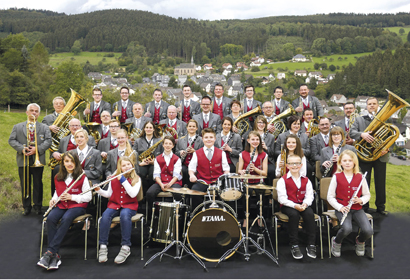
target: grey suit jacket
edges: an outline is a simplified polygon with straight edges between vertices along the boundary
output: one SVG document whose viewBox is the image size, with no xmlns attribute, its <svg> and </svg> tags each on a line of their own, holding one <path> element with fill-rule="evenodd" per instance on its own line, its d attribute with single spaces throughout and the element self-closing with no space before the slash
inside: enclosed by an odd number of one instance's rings
<svg viewBox="0 0 410 280">
<path fill-rule="evenodd" d="M 16 150 L 16 159 L 18 167 L 24 167 L 24 156 L 22 152 L 25 144 L 27 147 L 27 131 L 26 124 L 27 126 L 27 121 L 14 125 L 8 141 L 9 145 Z M 45 157 L 45 153 L 51 145 L 51 133 L 47 125 L 43 124 L 39 122 L 36 122 L 37 145 L 40 162 L 45 165 L 46 164 Z M 30 164 L 34 163 L 35 155 L 31 155 L 30 158 Z"/>
<path fill-rule="evenodd" d="M 316 120 L 318 116 L 323 116 L 324 114 L 324 112 L 322 106 L 319 101 L 317 97 L 311 96 L 308 95 L 308 102 L 310 109 L 314 110 L 313 111 L 314 117 Z M 299 106 L 300 100 L 301 97 L 299 95 L 299 97 L 292 101 L 292 106 L 295 108 Z"/>
<path fill-rule="evenodd" d="M 51 126 L 57 118 L 58 114 L 56 116 L 56 112 L 52 112 L 54 113 L 47 115 L 43 118 L 42 123 L 48 126 Z"/>
<path fill-rule="evenodd" d="M 280 114 L 281 113 L 289 108 L 289 104 L 291 104 L 287 101 L 282 99 L 281 98 L 279 106 L 280 110 Z M 273 110 L 275 114 L 276 112 L 276 103 L 274 99 L 272 106 L 273 104 Z"/>
<path fill-rule="evenodd" d="M 211 112 L 210 111 L 209 125 L 208 127 L 213 129 L 217 134 L 222 130 L 221 122 L 221 118 L 219 117 L 220 116 Z M 194 115 L 193 118 L 195 120 L 198 122 L 198 128 L 197 133 L 198 135 L 202 135 L 201 133 L 203 129 L 203 113 L 199 113 L 201 114 Z"/>
<path fill-rule="evenodd" d="M 253 98 L 252 109 L 254 109 L 259 105 L 261 107 L 262 107 L 262 103 L 261 102 L 254 99 Z M 243 110 L 245 111 L 243 111 L 244 113 L 248 112 L 248 107 L 247 100 L 245 97 L 244 102 L 244 106 Z"/>
<path fill-rule="evenodd" d="M 201 113 L 201 108 L 199 103 L 191 99 L 190 102 L 190 115 L 191 119 L 194 115 Z M 185 114 L 184 113 L 185 107 L 185 100 L 180 100 L 179 103 L 174 106 L 179 107 L 181 108 L 181 115 Z"/>
<path fill-rule="evenodd" d="M 321 171 L 323 175 L 325 170 L 325 169 L 323 165 L 324 162 L 330 160 L 333 156 L 333 148 L 329 146 L 322 149 L 320 159 L 321 167 Z M 354 147 L 346 144 L 347 145 L 345 145 L 341 147 L 339 155 L 345 150 L 350 150 L 354 152 L 356 155 L 356 151 Z M 332 171 L 333 167 L 331 167 L 329 174 L 330 175 Z"/>
<path fill-rule="evenodd" d="M 94 148 L 89 146 L 87 153 L 91 148 L 91 150 L 88 154 L 85 160 L 84 168 L 83 169 L 88 179 L 92 181 L 93 185 L 100 182 L 100 177 L 103 173 L 102 163 L 102 159 L 99 151 Z"/>
<path fill-rule="evenodd" d="M 179 138 L 187 134 L 187 132 L 186 123 L 180 120 L 176 119 L 177 131 L 178 138 Z M 160 121 L 159 124 L 164 124 L 168 125 L 169 121 L 168 117 L 167 119 L 163 120 Z"/>
<path fill-rule="evenodd" d="M 102 128 L 102 124 L 100 124 L 100 125 L 96 127 L 96 131 L 99 132 L 99 133 L 102 138 L 102 131 L 103 133 Z M 108 131 L 108 137 L 111 137 L 111 134 L 109 130 Z M 89 131 L 88 127 L 86 126 L 85 126 L 87 131 Z"/>
<path fill-rule="evenodd" d="M 60 144 L 58 150 L 59 153 L 65 153 L 67 151 L 67 147 L 70 139 L 71 138 L 71 134 L 65 137 L 60 140 Z M 88 146 L 96 148 L 96 143 L 94 138 L 90 136 L 89 135 L 89 139 L 87 143 Z"/>
<path fill-rule="evenodd" d="M 239 160 L 239 155 L 243 150 L 242 140 L 240 135 L 239 135 L 235 133 L 232 137 L 228 142 L 229 147 L 232 148 L 232 152 L 230 154 L 230 158 L 235 166 Z M 222 148 L 222 136 L 219 132 L 216 136 L 216 140 L 214 146 L 218 148 Z"/>
<path fill-rule="evenodd" d="M 361 135 L 371 123 L 371 119 L 366 116 L 358 116 L 353 124 L 351 128 L 350 135 L 351 138 L 356 140 L 357 142 L 361 140 Z M 390 157 L 390 153 L 387 153 L 387 154 L 379 158 L 381 162 L 388 162 Z"/>
<path fill-rule="evenodd" d="M 181 157 L 180 152 L 187 149 L 188 145 L 188 134 L 187 136 L 180 138 L 177 143 L 175 149 L 175 154 L 179 157 Z M 194 150 L 197 150 L 203 147 L 204 147 L 203 141 L 201 136 L 197 136 L 197 137 L 194 143 Z M 181 163 L 184 164 L 184 163 L 185 162 Z"/>
<path fill-rule="evenodd" d="M 311 154 L 311 150 L 310 143 L 309 139 L 306 134 L 302 132 L 299 137 L 300 140 L 302 145 L 302 149 L 306 159 L 310 159 L 309 158 Z M 285 144 L 285 141 L 286 137 L 291 133 L 288 131 L 285 132 L 280 134 L 276 140 L 274 157 L 275 159 L 280 155 L 281 151 L 281 144 Z"/>
<path fill-rule="evenodd" d="M 148 143 L 145 138 L 146 137 L 142 138 L 141 137 L 137 139 L 134 144 L 133 149 L 136 150 L 137 164 L 139 164 L 138 157 L 138 156 L 149 148 Z M 159 144 L 154 151 L 154 156 L 156 157 L 161 154 L 162 154 L 164 150 L 162 144 Z M 152 138 L 153 139 L 152 146 L 163 138 Z"/>
<path fill-rule="evenodd" d="M 107 154 L 107 160 L 105 172 L 106 177 L 110 176 L 111 175 L 116 172 L 117 167 L 118 151 L 118 147 L 114 149 L 109 151 Z M 137 162 L 134 162 L 135 170 L 138 174 L 138 167 Z"/>
<path fill-rule="evenodd" d="M 98 109 L 100 116 L 103 111 L 108 111 L 111 115 L 111 104 L 102 100 L 101 100 L 99 108 L 99 111 Z M 90 112 L 92 113 L 94 111 L 95 103 L 93 100 L 91 103 L 90 101 Z M 89 114 L 84 115 L 83 113 L 83 117 L 84 121 L 88 121 L 87 120 L 88 115 L 90 115 L 90 122 L 91 120 L 91 115 Z M 119 108 L 121 108 L 119 104 L 118 106 L 119 110 L 122 110 Z"/>
<path fill-rule="evenodd" d="M 223 96 L 222 98 L 222 102 L 223 114 L 224 117 L 230 114 L 231 112 L 230 104 L 231 106 L 232 99 L 231 99 L 227 97 Z M 214 111 L 214 107 L 216 104 L 215 98 L 216 97 L 212 98 L 212 107 L 211 111 L 213 112 Z"/>
<path fill-rule="evenodd" d="M 143 116 L 141 116 L 141 120 L 138 128 L 141 129 L 142 129 L 146 122 L 151 121 L 152 121 L 152 118 L 147 117 Z M 126 124 L 132 123 L 131 127 L 131 131 L 134 127 L 135 129 L 135 118 L 134 116 L 130 118 L 129 118 L 125 121 L 125 125 Z"/>
<path fill-rule="evenodd" d="M 126 111 L 127 118 L 130 118 L 134 116 L 133 113 L 133 105 L 136 103 L 128 99 Z M 118 105 L 118 111 L 120 111 L 121 113 L 122 107 L 122 100 L 115 102 L 112 106 L 112 112 L 116 111 L 115 110 L 115 106 Z M 119 119 L 121 118 L 119 115 Z"/>
<path fill-rule="evenodd" d="M 103 139 L 99 141 L 98 145 L 96 149 L 100 151 L 101 152 L 107 152 L 107 154 L 110 150 L 111 136 L 110 134 L 109 137 Z M 131 146 L 131 142 L 129 140 L 129 142 Z"/>
<path fill-rule="evenodd" d="M 266 146 L 267 146 L 268 150 L 264 150 L 268 155 L 268 159 L 271 164 L 274 164 L 275 162 L 275 155 L 274 157 L 275 149 L 275 138 L 272 134 L 268 133 L 263 141 L 264 141 Z"/>
<path fill-rule="evenodd" d="M 167 118 L 167 110 L 170 105 L 166 102 L 162 100 L 161 99 L 160 108 L 160 121 Z M 145 104 L 145 108 L 144 112 L 148 112 L 147 111 L 148 108 L 151 114 L 151 118 L 154 119 L 155 107 L 155 101 L 148 102 L 150 103 Z"/>
<path fill-rule="evenodd" d="M 322 149 L 326 147 L 326 145 L 323 138 L 321 133 L 320 133 L 310 138 L 311 157 L 311 159 L 313 162 L 320 161 L 320 158 Z"/>
</svg>

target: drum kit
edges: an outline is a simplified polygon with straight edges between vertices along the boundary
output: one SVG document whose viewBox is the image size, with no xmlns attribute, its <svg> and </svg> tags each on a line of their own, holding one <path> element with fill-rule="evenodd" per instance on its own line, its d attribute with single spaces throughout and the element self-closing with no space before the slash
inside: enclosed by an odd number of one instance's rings
<svg viewBox="0 0 410 280">
<path fill-rule="evenodd" d="M 183 195 L 181 202 L 154 202 L 150 231 L 150 239 L 157 242 L 169 244 L 162 251 L 155 254 L 145 263 L 144 268 L 157 257 L 169 256 L 175 259 L 182 259 L 184 251 L 191 256 L 207 271 L 206 265 L 201 261 L 217 262 L 216 266 L 237 252 L 243 254 L 246 261 L 250 259 L 249 243 L 253 244 L 258 250 L 254 253 L 265 254 L 277 264 L 277 260 L 273 255 L 263 248 L 249 236 L 249 232 L 257 220 L 259 225 L 265 225 L 262 233 L 258 234 L 258 243 L 262 238 L 265 245 L 263 234 L 267 234 L 273 253 L 274 251 L 265 220 L 262 214 L 262 198 L 265 191 L 274 187 L 261 184 L 257 185 L 248 185 L 248 179 L 265 179 L 265 176 L 230 174 L 221 175 L 216 182 L 208 186 L 207 193 L 184 188 L 171 188 L 166 191 Z M 246 230 L 244 234 L 238 221 L 236 211 L 224 201 L 233 202 L 239 199 L 245 194 L 246 206 Z M 253 189 L 260 196 L 259 207 L 259 213 L 249 229 L 249 189 Z M 189 214 L 189 207 L 183 203 L 186 195 L 210 196 L 210 200 L 203 202 Z M 173 256 L 165 253 L 175 244 L 177 253 Z M 216 194 L 220 196 L 223 201 L 216 200 Z M 242 244 L 243 252 L 237 250 Z M 191 248 L 188 248 L 185 243 Z"/>
</svg>

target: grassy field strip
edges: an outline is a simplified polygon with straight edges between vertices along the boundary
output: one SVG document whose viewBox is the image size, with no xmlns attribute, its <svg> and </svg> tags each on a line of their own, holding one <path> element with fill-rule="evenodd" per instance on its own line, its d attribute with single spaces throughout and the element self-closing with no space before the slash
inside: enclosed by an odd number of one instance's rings
<svg viewBox="0 0 410 280">
<path fill-rule="evenodd" d="M 392 27 L 383 28 L 388 30 L 390 30 L 388 31 L 394 32 L 400 36 L 398 37 L 401 37 L 403 42 L 406 42 L 407 40 L 407 36 L 410 31 L 410 26 L 406 26 L 402 27 Z M 399 30 L 402 28 L 403 28 L 405 32 L 403 35 L 400 35 Z"/>
<path fill-rule="evenodd" d="M 49 64 L 53 67 L 58 67 L 58 65 L 65 61 L 73 60 L 71 59 L 74 58 L 74 62 L 79 63 L 77 64 L 86 63 L 88 60 L 91 64 L 96 65 L 101 61 L 103 61 L 103 63 L 112 63 L 117 64 L 117 59 L 123 54 L 121 53 L 114 53 L 115 57 L 104 57 L 105 54 L 108 54 L 108 52 L 82 52 L 78 55 L 74 55 L 74 54 L 70 52 L 68 53 L 61 53 L 51 54 L 50 57 Z M 102 60 L 105 59 L 105 61 Z"/>
</svg>

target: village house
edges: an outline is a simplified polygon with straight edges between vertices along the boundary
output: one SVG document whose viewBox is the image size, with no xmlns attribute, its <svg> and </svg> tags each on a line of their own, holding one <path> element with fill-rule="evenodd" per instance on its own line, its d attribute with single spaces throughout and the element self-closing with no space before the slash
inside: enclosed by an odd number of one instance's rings
<svg viewBox="0 0 410 280">
<path fill-rule="evenodd" d="M 196 71 L 197 71 L 195 65 L 196 64 L 190 63 L 181 63 L 180 65 L 176 66 L 175 65 L 174 71 L 174 75 L 187 75 L 192 76 L 190 75 L 195 75 Z"/>
<path fill-rule="evenodd" d="M 345 104 L 347 101 L 346 97 L 344 95 L 340 94 L 333 94 L 330 99 L 330 101 L 331 101 L 338 104 Z"/>
<path fill-rule="evenodd" d="M 279 79 L 285 79 L 286 77 L 286 73 L 278 73 L 277 75 L 277 79 L 281 80 Z"/>
<path fill-rule="evenodd" d="M 307 60 L 307 59 L 304 55 L 300 54 L 296 54 L 298 55 L 295 55 L 292 59 L 293 62 L 306 62 Z"/>
<path fill-rule="evenodd" d="M 87 76 L 93 80 L 101 80 L 102 76 L 102 74 L 98 72 L 89 72 Z"/>
<path fill-rule="evenodd" d="M 230 69 L 228 70 L 232 69 L 232 65 L 229 63 L 224 63 L 222 66 L 222 68 L 226 69 Z"/>
<path fill-rule="evenodd" d="M 297 70 L 294 72 L 294 76 L 298 76 L 305 77 L 307 76 L 307 71 L 305 70 Z"/>
<path fill-rule="evenodd" d="M 204 64 L 203 67 L 204 70 L 213 70 L 212 64 Z"/>
</svg>

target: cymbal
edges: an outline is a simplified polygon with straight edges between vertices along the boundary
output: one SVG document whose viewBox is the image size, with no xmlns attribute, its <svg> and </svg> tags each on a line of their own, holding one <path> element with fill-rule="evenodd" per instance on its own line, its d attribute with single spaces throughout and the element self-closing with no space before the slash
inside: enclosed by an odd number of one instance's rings
<svg viewBox="0 0 410 280">
<path fill-rule="evenodd" d="M 266 177 L 267 176 L 256 175 L 244 174 L 242 175 L 237 175 L 231 176 L 228 178 L 241 179 L 265 179 Z"/>
<path fill-rule="evenodd" d="M 206 193 L 205 192 L 195 191 L 197 190 L 192 190 L 188 188 L 170 188 L 166 190 L 173 193 L 176 193 L 190 195 L 206 195 Z"/>
<path fill-rule="evenodd" d="M 273 189 L 275 187 L 262 184 L 258 184 L 256 185 L 247 185 L 247 187 L 254 189 L 269 190 Z"/>
</svg>

